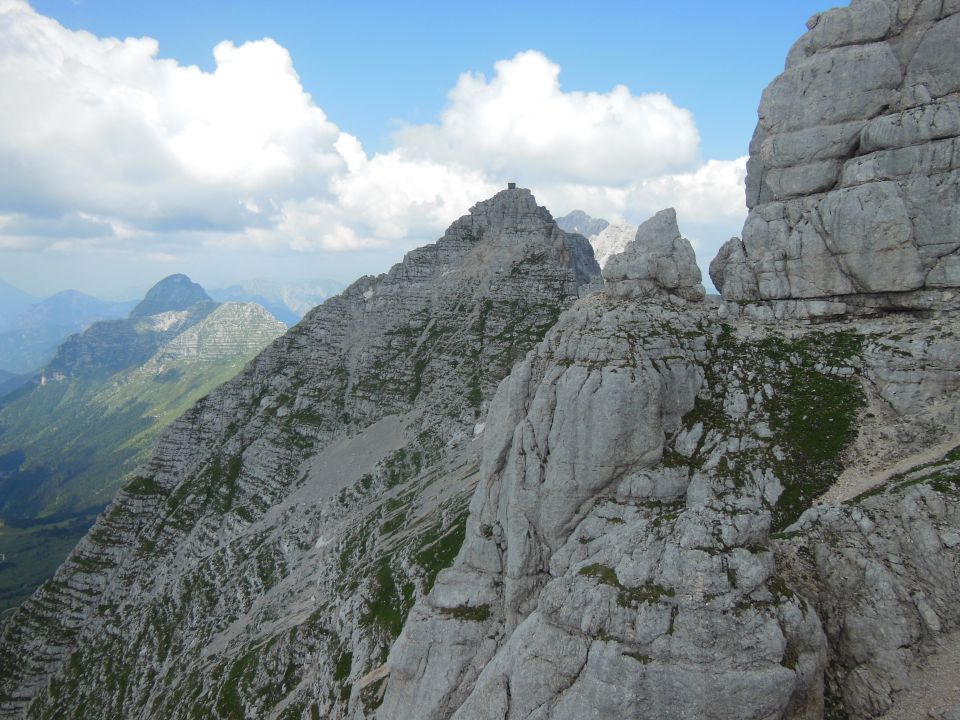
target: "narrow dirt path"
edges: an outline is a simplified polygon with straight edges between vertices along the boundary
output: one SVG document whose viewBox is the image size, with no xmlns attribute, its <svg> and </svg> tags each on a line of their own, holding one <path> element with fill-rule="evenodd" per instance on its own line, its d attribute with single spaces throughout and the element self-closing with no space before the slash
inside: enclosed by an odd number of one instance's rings
<svg viewBox="0 0 960 720">
<path fill-rule="evenodd" d="M 941 459 L 950 451 L 960 444 L 960 435 L 955 435 L 941 443 L 904 458 L 892 465 L 879 471 L 864 473 L 860 467 L 854 466 L 848 467 L 833 486 L 817 499 L 817 504 L 838 504 L 889 481 L 891 477 L 908 471 L 918 466 Z"/>
</svg>

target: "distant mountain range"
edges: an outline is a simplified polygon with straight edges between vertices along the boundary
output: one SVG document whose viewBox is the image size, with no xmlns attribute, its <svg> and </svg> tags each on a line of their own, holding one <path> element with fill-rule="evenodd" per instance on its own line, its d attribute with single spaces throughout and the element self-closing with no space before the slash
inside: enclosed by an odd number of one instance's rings
<svg viewBox="0 0 960 720">
<path fill-rule="evenodd" d="M 599 218 L 593 218 L 582 210 L 574 210 L 566 215 L 556 219 L 557 226 L 564 231 L 570 233 L 577 233 L 589 239 L 592 236 L 596 235 L 606 228 L 610 223 L 606 220 Z"/>
<path fill-rule="evenodd" d="M 111 498 L 127 473 L 147 457 L 159 432 L 199 398 L 238 372 L 242 366 L 287 328 L 262 307 L 251 303 L 215 303 L 202 288 L 183 275 L 174 275 L 155 285 L 125 319 L 96 322 L 83 333 L 71 336 L 58 348 L 52 360 L 28 382 L 3 398 L 3 382 L 24 382 L 8 372 L 0 376 L 0 551 L 9 558 L 0 568 L 0 610 L 17 603 L 51 574 Z"/>
<path fill-rule="evenodd" d="M 336 280 L 320 279 L 295 282 L 281 282 L 263 279 L 254 279 L 224 288 L 212 290 L 211 295 L 215 300 L 222 301 L 254 302 L 261 305 L 277 318 L 290 326 L 297 324 L 306 312 L 343 290 L 345 285 Z"/>
<path fill-rule="evenodd" d="M 637 226 L 627 223 L 610 224 L 606 219 L 594 218 L 581 210 L 576 210 L 556 220 L 557 225 L 566 232 L 580 234 L 587 238 L 593 248 L 596 259 L 601 268 L 605 267 L 607 261 L 612 255 L 622 252 L 635 237 Z"/>
<path fill-rule="evenodd" d="M 70 335 L 82 332 L 97 321 L 125 319 L 137 301 L 106 301 L 75 290 L 64 290 L 44 299 L 36 297 L 0 279 L 0 370 L 16 376 L 33 374 L 50 362 L 59 347 Z M 228 287 L 212 290 L 208 298 L 220 302 L 258 303 L 287 326 L 293 326 L 312 308 L 344 289 L 344 283 L 330 279 L 321 279 L 287 282 L 253 278 Z M 17 382 L 7 383 L 9 379 L 0 374 L 0 398 L 16 386 Z M 140 312 L 145 316 L 151 315 L 148 306 Z"/>
<path fill-rule="evenodd" d="M 0 331 L 10 324 L 15 317 L 32 304 L 37 302 L 41 299 L 35 297 L 16 287 L 0 279 Z"/>
<path fill-rule="evenodd" d="M 30 373 L 37 370 L 50 360 L 60 343 L 72 334 L 82 331 L 97 321 L 125 317 L 135 303 L 105 301 L 74 290 L 63 291 L 41 301 L 7 283 L 0 281 L 0 368 L 14 374 Z"/>
</svg>

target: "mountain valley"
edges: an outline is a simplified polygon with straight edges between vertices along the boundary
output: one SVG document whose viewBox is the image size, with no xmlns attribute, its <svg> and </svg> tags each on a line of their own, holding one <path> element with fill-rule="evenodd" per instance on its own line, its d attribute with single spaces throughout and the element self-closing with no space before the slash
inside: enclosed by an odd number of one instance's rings
<svg viewBox="0 0 960 720">
<path fill-rule="evenodd" d="M 746 224 L 709 265 L 719 297 L 707 294 L 692 246 L 669 207 L 635 227 L 596 220 L 580 210 L 558 219 L 515 183 L 475 205 L 434 243 L 414 249 L 382 276 L 363 276 L 286 331 L 258 305 L 216 304 L 184 275 L 163 280 L 125 320 L 99 323 L 63 344 L 37 381 L 0 400 L 0 499 L 6 531 L 43 519 L 50 544 L 91 526 L 54 575 L 4 618 L 0 631 L 0 718 L 71 719 L 580 720 L 591 717 L 648 720 L 947 720 L 960 716 L 960 689 L 948 678 L 960 648 L 960 83 L 960 1 L 857 0 L 814 16 L 762 98 L 748 166 Z M 66 447 L 79 464 L 56 477 L 44 461 Z"/>
<path fill-rule="evenodd" d="M 52 573 L 110 500 L 128 473 L 147 458 L 159 432 L 202 396 L 237 373 L 247 361 L 286 329 L 258 305 L 234 303 L 217 305 L 184 276 L 173 276 L 156 285 L 128 319 L 95 323 L 85 332 L 68 339 L 40 375 L 0 401 L 0 516 L 5 524 L 0 531 L 0 549 L 7 559 L 0 567 L 0 610 L 14 606 Z"/>
</svg>

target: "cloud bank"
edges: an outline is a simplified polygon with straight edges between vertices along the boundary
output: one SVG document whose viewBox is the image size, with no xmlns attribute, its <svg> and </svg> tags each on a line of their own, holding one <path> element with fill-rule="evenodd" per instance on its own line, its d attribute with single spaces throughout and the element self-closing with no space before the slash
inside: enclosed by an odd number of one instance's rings
<svg viewBox="0 0 960 720">
<path fill-rule="evenodd" d="M 579 208 L 596 215 L 637 222 L 668 205 L 676 206 L 683 227 L 709 254 L 740 227 L 745 213 L 743 198 L 744 160 L 699 162 L 699 133 L 692 115 L 661 94 L 634 95 L 623 85 L 606 92 L 566 92 L 560 85 L 561 67 L 533 49 L 496 63 L 491 77 L 469 72 L 460 76 L 437 123 L 401 127 L 389 152 L 368 155 L 357 138 L 335 125 L 304 89 L 287 50 L 270 39 L 236 45 L 225 41 L 214 48 L 215 70 L 208 72 L 159 57 L 158 43 L 150 38 L 112 39 L 67 29 L 19 0 L 0 0 L 0 205 L 0 250 L 102 249 L 145 258 L 175 258 L 182 248 L 290 253 L 341 252 L 415 244 L 436 238 L 452 220 L 511 180 L 529 188 L 556 214 Z"/>
</svg>

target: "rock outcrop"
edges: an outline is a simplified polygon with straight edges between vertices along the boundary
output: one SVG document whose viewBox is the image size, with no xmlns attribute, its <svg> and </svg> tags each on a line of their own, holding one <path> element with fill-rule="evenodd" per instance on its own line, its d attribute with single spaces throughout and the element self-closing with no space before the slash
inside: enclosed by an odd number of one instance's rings
<svg viewBox="0 0 960 720">
<path fill-rule="evenodd" d="M 959 440 L 954 431 L 960 421 L 960 319 L 955 315 L 934 324 L 889 317 L 810 326 L 784 323 L 777 334 L 746 323 L 721 326 L 705 304 L 675 305 L 667 297 L 625 298 L 607 292 L 580 299 L 501 385 L 490 408 L 477 490 L 471 503 L 465 542 L 454 566 L 438 576 L 432 592 L 414 609 L 384 668 L 390 674 L 379 720 L 398 720 L 417 707 L 418 718 L 472 720 L 597 717 L 758 719 L 870 718 L 887 711 L 909 671 L 960 625 L 960 612 L 948 601 L 957 592 L 960 520 L 952 509 L 960 495 Z M 866 473 L 839 503 L 818 505 L 818 498 L 849 471 Z M 916 468 L 887 482 L 882 469 L 912 456 Z"/>
<path fill-rule="evenodd" d="M 658 213 L 638 227 L 633 241 L 620 253 L 610 256 L 603 268 L 603 279 L 609 284 L 608 291 L 619 296 L 651 297 L 665 293 L 691 301 L 701 301 L 705 294 L 693 249 L 689 241 L 680 235 L 674 210 L 670 208 Z"/>
<path fill-rule="evenodd" d="M 764 91 L 748 164 L 747 187 L 748 216 L 741 240 L 731 239 L 711 265 L 711 278 L 726 300 L 752 303 L 745 311 L 756 317 L 821 316 L 904 308 L 931 310 L 956 307 L 960 301 L 960 213 L 958 146 L 960 142 L 960 7 L 955 2 L 890 0 L 855 0 L 850 6 L 815 15 L 808 23 L 809 31 L 791 48 L 784 72 Z M 728 312 L 739 312 L 737 303 L 728 303 Z"/>
<path fill-rule="evenodd" d="M 414 601 L 431 587 L 438 570 L 450 564 L 463 539 L 466 503 L 476 481 L 477 452 L 489 401 L 499 382 L 577 298 L 579 287 L 600 278 L 588 241 L 562 232 L 526 189 L 509 189 L 474 207 L 434 244 L 412 251 L 386 275 L 362 278 L 311 312 L 237 376 L 194 406 L 159 439 L 154 457 L 139 470 L 54 577 L 6 621 L 0 641 L 0 716 L 82 717 L 94 705 L 100 718 L 195 717 L 199 707 L 218 716 L 354 717 L 374 707 L 383 688 L 374 675 Z"/>
</svg>

